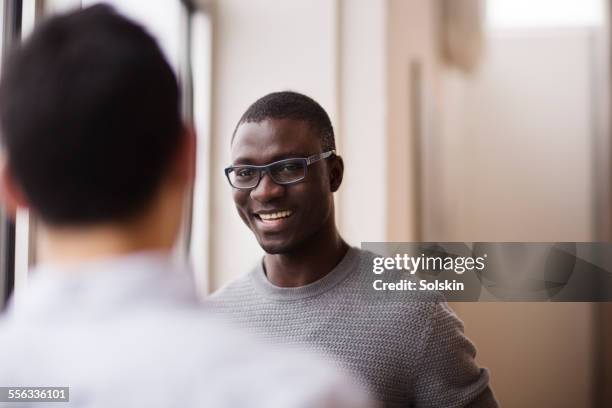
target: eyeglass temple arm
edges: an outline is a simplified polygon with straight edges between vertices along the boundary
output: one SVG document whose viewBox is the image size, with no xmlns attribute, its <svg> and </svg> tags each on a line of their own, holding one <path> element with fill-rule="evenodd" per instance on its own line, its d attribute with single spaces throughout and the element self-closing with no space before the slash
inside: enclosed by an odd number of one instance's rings
<svg viewBox="0 0 612 408">
<path fill-rule="evenodd" d="M 326 152 L 308 157 L 307 160 L 307 164 L 309 165 L 313 163 L 327 158 L 336 153 L 335 150 L 331 150 Z"/>
</svg>

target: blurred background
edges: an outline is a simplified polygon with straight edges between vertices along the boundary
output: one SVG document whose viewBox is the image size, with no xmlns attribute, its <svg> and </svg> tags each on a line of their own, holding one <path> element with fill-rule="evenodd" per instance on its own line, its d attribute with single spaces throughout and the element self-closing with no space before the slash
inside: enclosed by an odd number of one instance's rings
<svg viewBox="0 0 612 408">
<path fill-rule="evenodd" d="M 342 235 L 354 246 L 363 241 L 611 241 L 611 192 L 609 0 L 106 0 L 147 27 L 156 36 L 181 80 L 186 118 L 194 122 L 198 135 L 198 173 L 177 258 L 194 266 L 200 293 L 207 294 L 249 270 L 263 253 L 236 213 L 222 169 L 229 164 L 229 141 L 236 122 L 250 103 L 269 92 L 289 89 L 305 93 L 321 103 L 331 117 L 346 168 L 344 183 L 336 197 L 337 217 Z M 478 347 L 478 362 L 492 371 L 492 386 L 503 407 L 612 407 L 612 305 L 600 303 L 457 303 L 452 305 L 465 323 L 465 331 Z M 3 218 L 0 285 L 4 297 L 27 292 L 27 267 L 36 261 L 36 222 L 21 210 L 15 224 Z M 90 0 L 2 0 L 2 56 L 47 15 L 97 2 Z"/>
</svg>

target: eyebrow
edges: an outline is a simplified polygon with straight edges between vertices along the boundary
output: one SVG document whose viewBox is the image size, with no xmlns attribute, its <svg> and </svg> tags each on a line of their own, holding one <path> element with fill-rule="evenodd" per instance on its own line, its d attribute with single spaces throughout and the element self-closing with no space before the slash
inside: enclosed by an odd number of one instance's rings
<svg viewBox="0 0 612 408">
<path fill-rule="evenodd" d="M 280 160 L 296 158 L 306 158 L 312 155 L 318 153 L 311 153 L 309 154 L 302 151 L 300 152 L 286 152 L 281 154 L 277 154 L 271 157 L 267 161 L 258 163 L 259 162 L 251 157 L 245 157 L 239 156 L 233 161 L 232 165 L 266 165 Z"/>
</svg>

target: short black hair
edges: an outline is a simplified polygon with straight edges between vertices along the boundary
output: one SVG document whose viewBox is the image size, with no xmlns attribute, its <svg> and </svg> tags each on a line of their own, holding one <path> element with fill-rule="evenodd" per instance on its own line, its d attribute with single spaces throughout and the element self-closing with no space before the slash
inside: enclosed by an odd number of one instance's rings
<svg viewBox="0 0 612 408">
<path fill-rule="evenodd" d="M 306 122 L 319 134 L 323 151 L 336 150 L 334 131 L 330 118 L 324 109 L 313 99 L 303 94 L 291 91 L 278 92 L 270 93 L 262 97 L 249 106 L 238 122 L 232 136 L 232 142 L 239 126 L 244 123 L 259 123 L 267 119 L 288 119 L 301 120 Z"/>
<path fill-rule="evenodd" d="M 10 169 L 32 207 L 45 223 L 58 225 L 80 225 L 129 219 L 147 207 L 157 191 L 183 136 L 178 84 L 174 74 L 156 42 L 141 26 L 121 16 L 108 6 L 99 5 L 51 18 L 40 25 L 23 45 L 14 50 L 4 68 L 0 86 L 0 127 Z"/>
</svg>

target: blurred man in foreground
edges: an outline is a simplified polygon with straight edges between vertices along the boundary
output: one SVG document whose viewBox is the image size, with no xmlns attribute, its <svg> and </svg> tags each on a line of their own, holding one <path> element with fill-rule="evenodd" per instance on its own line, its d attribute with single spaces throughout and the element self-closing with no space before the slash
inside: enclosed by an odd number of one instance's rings
<svg viewBox="0 0 612 408">
<path fill-rule="evenodd" d="M 238 122 L 231 144 L 232 165 L 225 170 L 233 191 L 233 198 L 241 218 L 252 231 L 266 254 L 250 273 L 229 284 L 213 297 L 219 310 L 247 327 L 256 329 L 273 338 L 323 351 L 370 385 L 378 398 L 387 406 L 446 407 L 493 407 L 497 404 L 489 386 L 489 373 L 475 364 L 475 348 L 464 335 L 462 324 L 438 292 L 415 293 L 397 300 L 374 298 L 371 293 L 373 254 L 348 245 L 341 237 L 335 225 L 333 195 L 342 183 L 344 163 L 336 153 L 333 129 L 329 117 L 320 105 L 307 96 L 292 92 L 279 92 L 266 95 L 252 104 Z"/>
<path fill-rule="evenodd" d="M 363 407 L 362 399 L 342 379 L 317 361 L 285 351 L 265 347 L 201 314 L 187 273 L 172 266 L 170 254 L 178 232 L 185 193 L 194 173 L 194 137 L 181 122 L 178 87 L 173 73 L 154 40 L 142 28 L 102 5 L 54 18 L 43 24 L 11 58 L 0 81 L 0 120 L 5 155 L 1 175 L 4 202 L 10 213 L 17 206 L 27 207 L 40 219 L 44 242 L 40 266 L 35 269 L 23 301 L 14 304 L 0 322 L 0 386 L 21 387 L 43 386 L 69 387 L 70 407 Z"/>
</svg>

